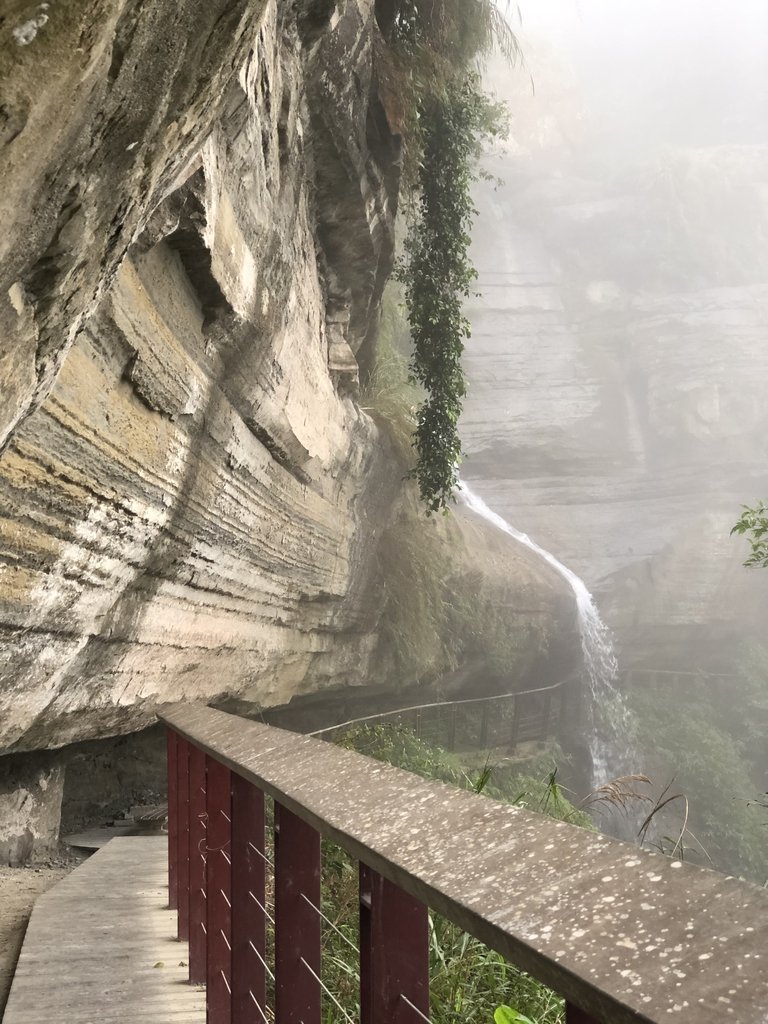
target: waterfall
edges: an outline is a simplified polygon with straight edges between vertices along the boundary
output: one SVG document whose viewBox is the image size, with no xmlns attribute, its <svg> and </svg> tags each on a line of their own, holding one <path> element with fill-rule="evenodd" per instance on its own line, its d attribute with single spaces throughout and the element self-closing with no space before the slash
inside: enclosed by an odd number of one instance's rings
<svg viewBox="0 0 768 1024">
<path fill-rule="evenodd" d="M 602 620 L 592 597 L 584 581 L 553 555 L 490 509 L 485 502 L 461 480 L 460 494 L 467 507 L 528 548 L 545 561 L 569 583 L 575 598 L 586 679 L 589 689 L 589 743 L 592 760 L 592 787 L 596 788 L 624 771 L 627 754 L 628 713 L 615 684 L 618 666 L 609 629 Z"/>
</svg>

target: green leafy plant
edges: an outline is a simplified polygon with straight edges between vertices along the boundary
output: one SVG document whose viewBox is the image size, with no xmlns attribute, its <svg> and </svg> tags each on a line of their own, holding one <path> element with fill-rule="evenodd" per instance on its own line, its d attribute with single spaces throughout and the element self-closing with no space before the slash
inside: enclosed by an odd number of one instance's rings
<svg viewBox="0 0 768 1024">
<path fill-rule="evenodd" d="M 476 275 L 469 257 L 470 233 L 474 212 L 471 195 L 482 140 L 504 131 L 503 108 L 482 91 L 476 60 L 495 47 L 512 62 L 520 57 L 519 43 L 499 7 L 491 0 L 378 0 L 377 17 L 385 45 L 376 58 L 379 85 L 391 115 L 399 122 L 405 149 L 404 187 L 411 215 L 399 275 L 403 283 L 413 346 L 410 369 L 413 382 L 426 393 L 417 410 L 415 436 L 416 464 L 412 471 L 428 514 L 446 509 L 453 497 L 461 451 L 457 427 L 467 386 L 460 359 L 470 327 L 462 309 Z"/>
<path fill-rule="evenodd" d="M 498 3 L 494 0 L 377 0 L 376 11 L 382 42 L 376 53 L 376 69 L 380 87 L 391 116 L 399 125 L 404 148 L 404 185 L 406 192 L 417 189 L 418 171 L 423 159 L 422 115 L 430 100 L 446 96 L 470 69 L 477 69 L 482 58 L 493 51 L 500 53 L 511 65 L 523 63 L 522 50 L 508 18 L 512 5 Z"/>
<path fill-rule="evenodd" d="M 764 883 L 768 875 L 768 848 L 766 844 L 763 809 L 753 799 L 766 764 L 765 736 L 768 725 L 768 650 L 756 646 L 747 652 L 726 691 L 705 682 L 681 691 L 633 689 L 628 698 L 638 725 L 638 746 L 654 753 L 654 774 L 674 777 L 676 792 L 665 789 L 650 810 L 655 837 L 643 836 L 665 853 Z"/>
<path fill-rule="evenodd" d="M 476 778 L 472 783 L 472 790 L 476 793 L 482 793 L 488 785 L 491 779 L 495 767 L 490 762 L 490 753 L 486 755 L 485 762 L 480 772 Z"/>
<path fill-rule="evenodd" d="M 731 530 L 731 535 L 745 535 L 749 541 L 752 552 L 744 562 L 744 566 L 756 566 L 764 568 L 768 567 L 768 507 L 760 500 L 754 507 L 742 506 L 742 513 L 739 519 Z"/>
<path fill-rule="evenodd" d="M 481 571 L 456 572 L 461 560 L 452 557 L 454 551 L 461 553 L 462 537 L 454 520 L 434 521 L 418 515 L 415 495 L 408 498 L 407 515 L 396 518 L 384 534 L 378 547 L 386 600 L 383 618 L 383 653 L 380 670 L 389 685 L 397 687 L 434 679 L 464 663 L 483 663 L 490 686 L 501 687 L 510 676 L 525 677 L 538 658 L 545 655 L 552 639 L 545 619 L 534 624 L 510 612 Z"/>
<path fill-rule="evenodd" d="M 494 1011 L 494 1024 L 533 1024 L 530 1018 L 505 1005 L 501 1005 Z"/>
<path fill-rule="evenodd" d="M 457 483 L 461 449 L 457 426 L 467 388 L 462 363 L 464 340 L 470 335 L 470 325 L 463 311 L 463 301 L 469 296 L 476 273 L 469 257 L 470 235 L 474 210 L 471 194 L 478 140 L 493 128 L 488 106 L 475 73 L 468 73 L 440 96 L 427 99 L 421 109 L 422 156 L 415 217 L 411 220 L 399 273 L 403 282 L 413 345 L 411 368 L 413 378 L 427 394 L 418 410 L 415 443 L 418 458 L 414 473 L 428 514 L 448 507 Z"/>
</svg>

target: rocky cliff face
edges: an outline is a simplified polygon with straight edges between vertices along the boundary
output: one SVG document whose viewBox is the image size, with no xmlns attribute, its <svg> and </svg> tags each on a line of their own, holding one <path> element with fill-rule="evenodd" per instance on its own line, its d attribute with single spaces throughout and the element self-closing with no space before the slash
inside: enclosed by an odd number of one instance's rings
<svg viewBox="0 0 768 1024">
<path fill-rule="evenodd" d="M 365 597 L 370 557 L 365 543 L 388 505 L 378 492 L 391 484 L 376 429 L 353 402 L 360 354 L 376 323 L 378 298 L 391 263 L 398 153 L 377 99 L 371 50 L 376 27 L 371 3 L 350 2 L 312 14 L 278 2 L 154 4 L 99 2 L 16 8 L 2 18 L 4 123 L 0 313 L 3 333 L 0 483 L 0 617 L 2 636 L 0 748 L 32 748 L 142 726 L 158 702 L 237 692 L 270 704 L 331 678 L 338 686 L 365 677 L 377 608 L 376 596 Z"/>
<path fill-rule="evenodd" d="M 499 189 L 481 184 L 475 249 L 482 294 L 472 311 L 473 331 L 467 362 L 471 388 L 462 430 L 470 456 L 463 471 L 493 507 L 552 551 L 599 591 L 601 605 L 622 642 L 624 660 L 662 668 L 708 666 L 728 671 L 742 639 L 765 636 L 768 577 L 743 569 L 744 545 L 728 536 L 742 503 L 764 494 L 768 480 L 765 441 L 768 419 L 767 213 L 768 150 L 759 145 L 692 147 L 617 159 L 530 128 L 528 144 L 497 158 L 491 166 L 505 181 Z"/>
<path fill-rule="evenodd" d="M 372 0 L 311 4 L 274 0 L 182 0 L 173 4 L 110 0 L 39 4 L 16 0 L 1 14 L 0 201 L 4 229 L 0 241 L 0 751 L 29 752 L 137 730 L 152 722 L 156 707 L 171 701 L 236 699 L 250 705 L 278 705 L 307 692 L 365 684 L 392 666 L 380 619 L 388 594 L 378 543 L 395 518 L 403 532 L 402 470 L 383 433 L 355 402 L 359 368 L 370 363 L 381 292 L 391 267 L 399 169 L 399 139 L 391 133 L 377 87 L 374 53 L 378 32 Z M 468 570 L 472 546 L 490 544 L 487 570 L 514 609 L 517 601 L 536 658 L 564 609 L 562 582 L 514 552 L 506 562 L 481 528 L 452 533 L 434 525 L 460 572 Z M 62 800 L 58 763 L 21 753 L 0 766 L 0 798 L 13 812 L 23 770 L 35 829 L 18 815 L 4 846 L 18 857 L 28 833 L 42 835 L 46 791 Z M 449 662 L 431 650 L 426 673 L 434 678 Z"/>
</svg>

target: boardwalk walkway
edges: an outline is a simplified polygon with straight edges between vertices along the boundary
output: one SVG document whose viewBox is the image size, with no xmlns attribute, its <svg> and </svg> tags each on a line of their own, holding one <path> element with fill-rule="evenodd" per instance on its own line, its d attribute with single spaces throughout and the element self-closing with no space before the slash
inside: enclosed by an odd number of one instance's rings
<svg viewBox="0 0 768 1024">
<path fill-rule="evenodd" d="M 205 1017 L 205 992 L 188 984 L 187 945 L 176 941 L 176 914 L 167 908 L 167 836 L 116 838 L 40 898 L 33 909 L 2 1024 L 132 1024 L 136 1023 L 203 1024 Z"/>
</svg>

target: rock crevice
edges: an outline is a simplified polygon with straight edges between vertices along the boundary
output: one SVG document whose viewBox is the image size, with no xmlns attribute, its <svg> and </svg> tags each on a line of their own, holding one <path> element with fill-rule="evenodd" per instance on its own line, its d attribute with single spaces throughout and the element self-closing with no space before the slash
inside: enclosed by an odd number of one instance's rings
<svg viewBox="0 0 768 1024">
<path fill-rule="evenodd" d="M 384 620 L 402 585 L 438 605 L 463 574 L 471 577 L 471 596 L 483 589 L 477 571 L 510 608 L 509 662 L 495 668 L 505 686 L 544 663 L 555 624 L 573 617 L 560 583 L 476 525 L 428 527 L 438 573 L 415 580 L 407 564 L 407 545 L 418 541 L 416 500 L 389 436 L 356 402 L 359 376 L 371 366 L 382 291 L 392 267 L 401 149 L 378 94 L 375 50 L 383 45 L 370 0 L 321 5 L 275 0 L 81 0 L 51 4 L 49 19 L 22 45 L 13 34 L 30 12 L 22 0 L 0 18 L 0 173 L 2 177 L 0 259 L 0 755 L 0 858 L 19 859 L 54 842 L 63 775 L 83 743 L 136 733 L 154 722 L 157 708 L 176 701 L 230 702 L 249 708 L 286 705 L 293 697 L 361 686 L 430 683 L 455 666 L 463 646 L 426 622 L 427 645 L 401 643 L 400 659 Z M 399 552 L 400 575 L 385 571 L 386 552 Z M 20 787 L 32 793 L 24 812 L 13 802 Z"/>
<path fill-rule="evenodd" d="M 27 121 L 3 146 L 5 244 L 1 253 L 3 356 L 0 366 L 4 448 L 0 463 L 0 628 L 3 633 L 0 748 L 29 749 L 143 727 L 159 702 L 234 694 L 272 704 L 316 685 L 312 667 L 320 658 L 336 686 L 363 681 L 375 642 L 375 599 L 361 600 L 375 549 L 365 541 L 388 507 L 382 482 L 394 477 L 375 427 L 353 402 L 358 366 L 353 354 L 376 325 L 380 279 L 391 264 L 395 199 L 366 144 L 374 19 L 368 3 L 347 2 L 312 25 L 287 2 L 154 5 L 103 1 L 57 9 L 26 47 L 7 40 L 2 71 L 17 109 L 29 109 Z M 334 223 L 342 223 L 347 246 L 332 243 Z M 10 16 L 0 26 L 7 37 L 15 26 Z"/>
</svg>

